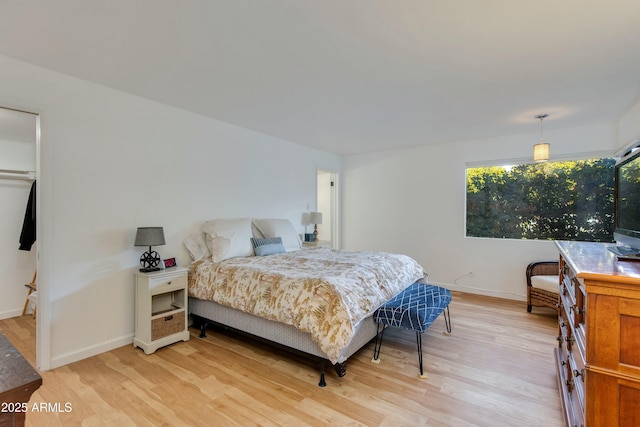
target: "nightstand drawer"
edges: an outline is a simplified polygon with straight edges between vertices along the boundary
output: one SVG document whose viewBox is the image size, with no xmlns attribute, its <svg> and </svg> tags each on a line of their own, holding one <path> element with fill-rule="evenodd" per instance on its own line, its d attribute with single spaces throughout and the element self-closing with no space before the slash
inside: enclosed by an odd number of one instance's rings
<svg viewBox="0 0 640 427">
<path fill-rule="evenodd" d="M 184 274 L 176 276 L 163 276 L 151 278 L 149 281 L 149 289 L 152 293 L 167 292 L 165 291 L 181 288 L 187 288 L 187 278 Z"/>
</svg>

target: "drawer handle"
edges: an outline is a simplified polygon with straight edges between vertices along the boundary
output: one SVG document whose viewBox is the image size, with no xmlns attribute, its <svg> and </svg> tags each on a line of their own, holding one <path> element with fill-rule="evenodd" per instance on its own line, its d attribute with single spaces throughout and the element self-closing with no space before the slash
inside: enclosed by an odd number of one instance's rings
<svg viewBox="0 0 640 427">
<path fill-rule="evenodd" d="M 170 281 L 166 284 L 171 285 L 172 283 L 172 281 Z"/>
<path fill-rule="evenodd" d="M 164 317 L 163 321 L 164 320 L 165 321 L 169 321 L 173 320 L 174 316 L 173 315 L 169 316 Z"/>
</svg>

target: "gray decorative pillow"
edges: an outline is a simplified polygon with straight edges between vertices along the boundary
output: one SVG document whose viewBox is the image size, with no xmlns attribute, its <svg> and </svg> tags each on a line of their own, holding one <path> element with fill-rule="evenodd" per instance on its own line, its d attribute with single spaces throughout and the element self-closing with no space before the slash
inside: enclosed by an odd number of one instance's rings
<svg viewBox="0 0 640 427">
<path fill-rule="evenodd" d="M 256 256 L 264 256 L 279 253 L 286 253 L 285 249 L 282 243 L 282 239 L 280 237 L 270 238 L 253 238 L 252 236 L 251 240 L 254 250 Z"/>
</svg>

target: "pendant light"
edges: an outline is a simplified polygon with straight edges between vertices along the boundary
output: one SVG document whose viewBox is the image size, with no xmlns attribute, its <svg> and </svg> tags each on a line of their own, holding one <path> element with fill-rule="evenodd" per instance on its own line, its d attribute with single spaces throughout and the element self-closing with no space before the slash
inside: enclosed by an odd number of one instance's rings
<svg viewBox="0 0 640 427">
<path fill-rule="evenodd" d="M 544 118 L 548 117 L 548 114 L 541 114 L 534 117 L 540 120 L 540 142 L 534 145 L 534 162 L 545 162 L 549 160 L 550 144 L 544 142 L 542 138 L 542 122 Z"/>
</svg>

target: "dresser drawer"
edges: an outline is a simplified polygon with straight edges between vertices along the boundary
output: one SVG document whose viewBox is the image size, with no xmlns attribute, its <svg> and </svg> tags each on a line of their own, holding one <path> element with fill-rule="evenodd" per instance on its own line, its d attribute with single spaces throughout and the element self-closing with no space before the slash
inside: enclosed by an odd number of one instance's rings
<svg viewBox="0 0 640 427">
<path fill-rule="evenodd" d="M 560 295 L 561 306 L 559 311 L 560 315 L 560 329 L 565 330 L 564 334 L 564 338 L 567 344 L 567 347 L 571 350 L 574 344 L 575 340 L 574 334 L 575 330 L 574 317 L 573 313 L 574 307 L 572 302 L 567 295 Z"/>
<path fill-rule="evenodd" d="M 569 296 L 573 299 L 575 299 L 575 285 L 574 281 L 575 279 L 575 275 L 568 265 L 564 265 L 562 269 L 562 284 L 564 293 Z"/>
<path fill-rule="evenodd" d="M 584 407 L 585 403 L 585 379 L 586 371 L 584 359 L 579 351 L 573 351 L 569 353 L 568 360 L 568 375 L 570 375 L 570 381 L 572 382 L 573 392 L 579 401 L 581 407 Z"/>
<path fill-rule="evenodd" d="M 566 348 L 570 346 L 571 326 L 569 322 L 566 318 L 565 312 L 561 311 L 562 315 L 559 316 L 559 334 L 558 339 L 561 346 Z"/>
<path fill-rule="evenodd" d="M 563 353 L 562 348 L 555 349 L 555 357 L 558 383 L 562 406 L 562 410 L 565 421 L 565 425 L 569 427 L 580 426 L 584 426 L 584 407 L 579 399 L 574 385 L 574 381 L 569 369 L 570 363 L 569 364 L 567 353 Z"/>
</svg>

